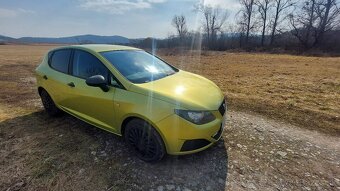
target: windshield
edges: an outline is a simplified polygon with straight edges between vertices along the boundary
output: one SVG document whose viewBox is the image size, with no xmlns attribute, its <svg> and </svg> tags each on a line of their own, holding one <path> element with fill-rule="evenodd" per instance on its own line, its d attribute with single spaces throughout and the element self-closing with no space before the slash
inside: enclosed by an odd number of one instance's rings
<svg viewBox="0 0 340 191">
<path fill-rule="evenodd" d="M 129 50 L 125 51 L 114 51 L 104 52 L 100 54 L 105 57 L 123 76 L 133 83 L 145 83 L 160 79 L 173 74 L 177 72 L 177 69 L 176 69 L 164 62 L 158 58 L 144 51 L 134 51 Z"/>
</svg>

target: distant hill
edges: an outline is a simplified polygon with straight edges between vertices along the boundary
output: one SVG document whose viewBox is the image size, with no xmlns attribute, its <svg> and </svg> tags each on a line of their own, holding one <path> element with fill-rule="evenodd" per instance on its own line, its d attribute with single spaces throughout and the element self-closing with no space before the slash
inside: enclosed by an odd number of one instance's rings
<svg viewBox="0 0 340 191">
<path fill-rule="evenodd" d="M 13 38 L 5 36 L 0 35 L 0 42 L 19 43 L 42 43 L 63 44 L 89 44 L 93 43 L 104 44 L 130 44 L 130 39 L 120 36 L 108 36 L 88 35 L 82 35 L 67 37 L 53 38 L 35 37 L 31 37 Z"/>
<path fill-rule="evenodd" d="M 14 38 L 13 38 L 6 36 L 0 35 L 0 43 L 14 42 L 18 41 Z"/>
</svg>

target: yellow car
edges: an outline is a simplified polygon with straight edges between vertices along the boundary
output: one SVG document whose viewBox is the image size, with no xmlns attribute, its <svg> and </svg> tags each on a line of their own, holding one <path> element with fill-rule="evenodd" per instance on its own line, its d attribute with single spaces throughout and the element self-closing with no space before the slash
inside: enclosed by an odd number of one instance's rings
<svg viewBox="0 0 340 191">
<path fill-rule="evenodd" d="M 194 153 L 204 150 L 219 140 L 222 134 L 226 107 L 224 96 L 218 87 L 212 82 L 204 77 L 177 69 L 159 58 L 140 49 L 125 46 L 107 45 L 76 45 L 54 49 L 47 53 L 42 62 L 36 69 L 38 91 L 45 109 L 50 116 L 57 116 L 64 111 L 99 128 L 118 135 L 123 136 L 129 147 L 134 150 L 140 159 L 150 162 L 162 159 L 165 154 L 178 155 Z"/>
</svg>

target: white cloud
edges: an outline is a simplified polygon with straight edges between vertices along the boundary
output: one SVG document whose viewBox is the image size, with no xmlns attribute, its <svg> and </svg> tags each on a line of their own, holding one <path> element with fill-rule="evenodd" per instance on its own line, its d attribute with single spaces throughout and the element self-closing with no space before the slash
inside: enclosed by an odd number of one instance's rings
<svg viewBox="0 0 340 191">
<path fill-rule="evenodd" d="M 234 10 L 238 10 L 240 7 L 239 1 L 237 0 L 201 0 L 205 5 L 209 5 L 213 7 L 218 7 L 226 9 L 233 11 Z"/>
<path fill-rule="evenodd" d="M 35 12 L 31 10 L 21 9 L 23 8 L 13 9 L 8 9 L 0 8 L 0 18 L 11 18 L 15 17 L 19 15 L 26 14 L 34 14 Z"/>
<path fill-rule="evenodd" d="M 153 3 L 154 4 L 159 3 L 163 3 L 167 0 L 81 0 L 81 7 L 86 9 L 89 10 L 100 12 L 104 12 L 112 14 L 121 14 L 131 10 L 138 9 L 144 9 L 151 8 Z"/>
</svg>

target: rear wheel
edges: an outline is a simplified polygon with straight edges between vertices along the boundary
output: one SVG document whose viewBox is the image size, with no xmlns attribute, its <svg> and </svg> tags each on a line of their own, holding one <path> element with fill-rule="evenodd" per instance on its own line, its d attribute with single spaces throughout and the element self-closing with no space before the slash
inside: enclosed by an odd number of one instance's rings
<svg viewBox="0 0 340 191">
<path fill-rule="evenodd" d="M 151 125 L 144 121 L 139 119 L 134 119 L 127 123 L 125 130 L 124 137 L 126 142 L 130 148 L 134 150 L 137 156 L 141 159 L 147 162 L 155 162 L 161 160 L 164 156 L 166 152 L 162 139 L 158 133 Z"/>
<path fill-rule="evenodd" d="M 53 117 L 58 116 L 62 113 L 60 109 L 58 108 L 57 107 L 54 102 L 50 96 L 47 92 L 46 90 L 41 90 L 40 95 L 43 105 L 45 109 L 48 114 L 48 115 L 53 116 Z"/>
</svg>

